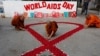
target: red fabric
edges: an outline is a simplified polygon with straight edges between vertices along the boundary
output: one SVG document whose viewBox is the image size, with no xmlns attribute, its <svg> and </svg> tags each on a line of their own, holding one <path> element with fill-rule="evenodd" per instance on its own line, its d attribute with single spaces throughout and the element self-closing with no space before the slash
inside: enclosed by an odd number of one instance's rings
<svg viewBox="0 0 100 56">
<path fill-rule="evenodd" d="M 59 22 L 57 23 L 71 24 L 78 26 L 78 27 L 68 32 L 67 32 L 64 34 L 51 41 L 49 41 L 42 36 L 33 29 L 30 28 L 30 26 L 38 25 L 42 24 L 46 24 L 45 23 L 41 23 L 31 24 L 26 26 L 27 31 L 29 31 L 32 35 L 33 36 L 39 41 L 42 43 L 40 44 L 44 44 L 43 45 L 37 48 L 35 48 L 35 49 L 30 51 L 23 54 L 22 56 L 38 56 L 36 55 L 41 53 L 39 52 L 42 52 L 46 50 L 46 49 L 51 50 L 49 51 L 53 53 L 53 56 L 67 56 L 67 54 L 66 53 L 62 53 L 64 52 L 62 51 L 55 46 L 55 44 L 56 44 L 67 38 L 80 30 L 84 29 L 83 28 L 83 25 L 75 23 L 65 22 Z"/>
<path fill-rule="evenodd" d="M 85 24 L 89 26 L 97 26 L 95 27 L 100 28 L 100 21 L 99 17 L 93 14 L 89 14 L 86 18 Z"/>
<path fill-rule="evenodd" d="M 17 14 L 15 14 L 12 20 L 11 24 L 14 26 L 15 26 L 16 29 L 20 29 L 20 27 L 24 28 L 24 19 L 21 20 L 21 15 Z"/>
<path fill-rule="evenodd" d="M 54 21 L 50 21 L 52 22 L 47 23 L 45 27 L 46 29 L 46 31 L 49 37 L 53 30 L 54 32 L 52 36 L 55 34 L 58 28 L 58 26 L 56 22 Z"/>
</svg>

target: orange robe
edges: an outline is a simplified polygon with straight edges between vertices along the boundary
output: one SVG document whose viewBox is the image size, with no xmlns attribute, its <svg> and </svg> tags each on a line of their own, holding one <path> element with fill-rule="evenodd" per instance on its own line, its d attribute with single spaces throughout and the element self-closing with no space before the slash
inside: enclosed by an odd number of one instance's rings
<svg viewBox="0 0 100 56">
<path fill-rule="evenodd" d="M 58 27 L 57 23 L 54 21 L 50 22 L 49 23 L 48 25 L 47 23 L 45 29 L 46 27 L 46 31 L 49 37 L 52 32 L 53 30 L 54 32 L 52 35 L 52 36 L 55 35 L 56 31 L 57 31 Z"/>
<path fill-rule="evenodd" d="M 93 14 L 91 14 L 86 17 L 86 22 L 85 23 L 88 27 L 93 26 L 98 27 L 96 28 L 100 28 L 100 19 L 98 18 L 99 17 Z"/>
<path fill-rule="evenodd" d="M 15 26 L 16 29 L 18 29 L 24 28 L 24 19 L 21 18 L 25 18 L 20 15 L 15 15 L 12 20 L 11 24 L 14 26 Z M 20 27 L 21 27 L 22 28 L 20 28 Z"/>
</svg>

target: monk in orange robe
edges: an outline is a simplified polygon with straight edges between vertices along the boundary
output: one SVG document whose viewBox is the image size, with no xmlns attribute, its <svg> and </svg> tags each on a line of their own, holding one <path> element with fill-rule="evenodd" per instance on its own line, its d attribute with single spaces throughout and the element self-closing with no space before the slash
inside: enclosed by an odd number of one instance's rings
<svg viewBox="0 0 100 56">
<path fill-rule="evenodd" d="M 19 15 L 14 15 L 14 16 L 11 23 L 15 28 L 17 30 L 25 30 L 24 27 L 24 21 L 26 17 L 27 19 L 27 13 L 25 12 L 21 15 L 17 14 Z"/>
<path fill-rule="evenodd" d="M 100 28 L 100 21 L 99 17 L 93 14 L 90 14 L 86 16 L 86 20 L 85 25 L 86 23 L 85 27 L 87 28 L 88 27 L 93 27 Z"/>
<path fill-rule="evenodd" d="M 46 27 L 46 32 L 49 40 L 52 36 L 54 36 L 58 28 L 58 26 L 56 22 L 54 21 L 48 21 L 46 24 L 45 29 Z"/>
</svg>

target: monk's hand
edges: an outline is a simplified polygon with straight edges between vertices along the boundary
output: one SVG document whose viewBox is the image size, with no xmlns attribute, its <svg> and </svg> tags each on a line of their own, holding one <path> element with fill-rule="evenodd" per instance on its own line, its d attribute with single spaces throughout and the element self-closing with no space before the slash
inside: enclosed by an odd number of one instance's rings
<svg viewBox="0 0 100 56">
<path fill-rule="evenodd" d="M 47 40 L 50 40 L 51 36 L 49 35 L 47 35 Z"/>
<path fill-rule="evenodd" d="M 24 31 L 27 29 L 23 28 L 21 29 Z"/>
<path fill-rule="evenodd" d="M 25 31 L 25 28 L 20 27 L 21 30 Z"/>
<path fill-rule="evenodd" d="M 52 31 L 50 35 L 49 34 L 48 38 L 51 39 L 52 35 L 53 37 L 54 31 Z"/>
</svg>

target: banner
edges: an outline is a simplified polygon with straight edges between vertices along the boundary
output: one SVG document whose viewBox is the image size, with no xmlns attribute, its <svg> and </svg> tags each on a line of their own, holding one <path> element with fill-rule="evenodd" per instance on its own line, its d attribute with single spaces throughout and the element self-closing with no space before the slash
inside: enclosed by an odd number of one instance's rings
<svg viewBox="0 0 100 56">
<path fill-rule="evenodd" d="M 77 3 L 76 1 L 3 1 L 4 12 L 6 17 L 12 17 L 13 16 L 15 12 L 17 12 L 21 14 L 24 12 L 27 12 L 29 17 L 43 18 L 44 17 L 56 17 L 56 18 L 64 16 L 62 17 L 76 17 L 76 13 Z"/>
</svg>

